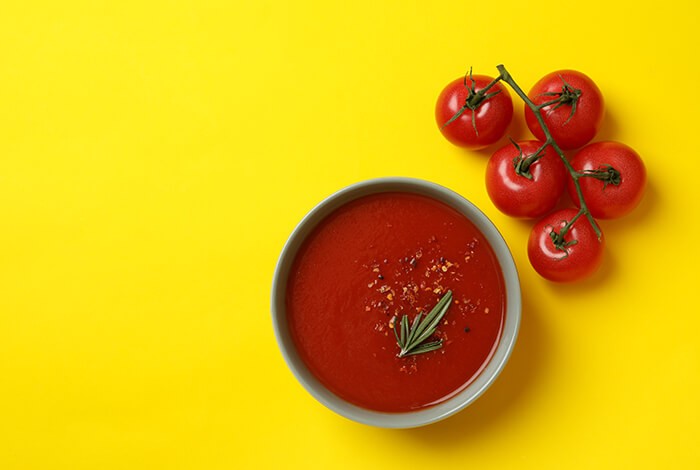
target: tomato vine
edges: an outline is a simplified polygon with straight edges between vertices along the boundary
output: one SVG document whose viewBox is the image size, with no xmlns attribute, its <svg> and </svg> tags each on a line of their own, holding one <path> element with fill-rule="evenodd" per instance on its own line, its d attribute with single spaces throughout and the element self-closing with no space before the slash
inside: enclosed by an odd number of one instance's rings
<svg viewBox="0 0 700 470">
<path fill-rule="evenodd" d="M 581 177 L 590 175 L 578 172 L 571 165 L 562 150 L 553 137 L 542 115 L 542 109 L 548 106 L 568 104 L 572 106 L 572 116 L 575 111 L 576 102 L 580 96 L 580 91 L 573 88 L 564 81 L 564 91 L 555 99 L 549 100 L 539 105 L 534 103 L 517 83 L 503 65 L 497 65 L 499 74 L 492 82 L 505 81 L 533 112 L 545 136 L 542 146 L 538 152 L 522 162 L 516 163 L 521 171 L 527 172 L 527 168 L 542 155 L 545 149 L 549 146 L 556 152 L 563 162 L 573 181 L 580 205 L 578 214 L 570 219 L 558 232 L 554 231 L 550 233 L 554 246 L 563 252 L 573 242 L 565 242 L 564 238 L 576 220 L 581 216 L 585 216 L 595 232 L 598 239 L 602 238 L 602 233 L 586 204 L 579 181 Z M 527 173 L 522 176 L 527 177 Z"/>
</svg>

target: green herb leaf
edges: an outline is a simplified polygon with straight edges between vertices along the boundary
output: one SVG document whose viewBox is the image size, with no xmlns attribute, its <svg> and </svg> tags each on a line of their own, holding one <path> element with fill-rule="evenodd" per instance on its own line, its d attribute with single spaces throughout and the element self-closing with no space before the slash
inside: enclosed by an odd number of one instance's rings
<svg viewBox="0 0 700 470">
<path fill-rule="evenodd" d="M 421 316 L 422 318 L 422 313 L 418 313 L 415 318 L 412 324 L 411 329 L 406 340 L 406 343 L 410 343 L 413 339 L 415 335 L 417 330 L 417 326 L 420 322 Z"/>
<path fill-rule="evenodd" d="M 430 343 L 426 343 L 417 347 L 410 352 L 406 353 L 405 356 L 414 355 L 423 353 L 428 352 L 442 348 L 442 340 L 438 340 Z"/>
<path fill-rule="evenodd" d="M 409 335 L 409 324 L 408 319 L 406 315 L 405 314 L 402 318 L 401 323 L 401 334 L 402 344 L 403 342 L 405 348 L 407 342 L 407 338 Z"/>
<path fill-rule="evenodd" d="M 400 334 L 396 333 L 397 327 L 394 323 L 394 331 L 400 350 L 398 356 L 403 357 L 409 355 L 424 353 L 438 349 L 442 347 L 442 340 L 421 344 L 433 334 L 440 322 L 446 313 L 452 301 L 452 292 L 448 291 L 440 300 L 432 310 L 423 318 L 421 312 L 417 315 L 409 329 L 409 322 L 407 314 L 401 317 Z"/>
</svg>

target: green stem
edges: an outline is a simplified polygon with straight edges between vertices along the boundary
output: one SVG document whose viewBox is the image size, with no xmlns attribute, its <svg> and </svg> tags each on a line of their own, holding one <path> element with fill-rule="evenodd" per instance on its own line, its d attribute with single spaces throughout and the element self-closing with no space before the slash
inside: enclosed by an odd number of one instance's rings
<svg viewBox="0 0 700 470">
<path fill-rule="evenodd" d="M 589 170 L 585 170 L 580 173 L 580 177 L 591 177 L 602 181 L 604 185 L 602 189 L 605 189 L 609 183 L 610 184 L 617 186 L 621 184 L 621 176 L 620 172 L 609 164 L 605 164 L 596 169 Z"/>
<path fill-rule="evenodd" d="M 538 109 L 542 109 L 548 106 L 562 102 L 560 98 L 557 99 L 544 102 L 538 105 L 537 106 Z"/>
<path fill-rule="evenodd" d="M 502 79 L 502 75 L 500 75 L 495 78 L 482 89 L 475 93 L 475 96 L 479 96 L 485 99 L 487 99 L 486 95 L 490 89 L 494 86 Z M 500 92 L 498 91 L 497 91 L 492 94 L 487 97 L 490 97 Z M 480 102 L 476 104 L 477 107 Z"/>
<path fill-rule="evenodd" d="M 530 166 L 544 156 L 544 153 L 548 144 L 544 143 L 536 152 L 527 157 L 520 157 L 515 165 L 515 171 L 516 173 L 529 179 L 532 179 L 532 175 L 529 170 Z M 522 153 L 519 146 L 515 142 L 514 144 L 518 149 Z"/>
<path fill-rule="evenodd" d="M 576 220 L 581 215 L 585 215 L 595 232 L 599 240 L 602 238 L 602 232 L 590 212 L 584 199 L 579 181 L 582 174 L 578 173 L 571 165 L 561 149 L 553 138 L 547 126 L 541 113 L 541 109 L 534 103 L 514 80 L 503 64 L 497 66 L 500 79 L 506 82 L 533 112 L 546 138 L 542 147 L 551 146 L 559 156 L 573 180 L 580 205 L 580 210 L 576 217 L 571 220 Z M 573 222 L 569 222 L 562 230 L 568 231 Z"/>
<path fill-rule="evenodd" d="M 561 250 L 565 251 L 566 247 L 577 243 L 576 239 L 569 242 L 565 242 L 565 237 L 568 232 L 576 221 L 584 212 L 580 209 L 574 217 L 565 224 L 559 232 L 553 231 L 549 233 L 552 239 L 554 246 Z"/>
</svg>

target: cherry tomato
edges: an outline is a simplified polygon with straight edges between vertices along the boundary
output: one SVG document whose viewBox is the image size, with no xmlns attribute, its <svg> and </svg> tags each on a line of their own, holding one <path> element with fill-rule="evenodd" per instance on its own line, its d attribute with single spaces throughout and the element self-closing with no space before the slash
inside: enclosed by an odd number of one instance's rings
<svg viewBox="0 0 700 470">
<path fill-rule="evenodd" d="M 440 94 L 436 104 L 435 113 L 437 125 L 444 136 L 455 145 L 474 150 L 481 149 L 493 144 L 503 137 L 512 119 L 513 113 L 513 104 L 508 90 L 499 82 L 494 85 L 485 92 L 480 93 L 493 79 L 487 76 L 470 74 L 466 77 L 457 79 L 447 85 Z"/>
<path fill-rule="evenodd" d="M 578 179 L 586 205 L 593 216 L 598 218 L 607 219 L 620 217 L 630 212 L 638 205 L 642 198 L 647 180 L 645 166 L 638 154 L 633 149 L 622 143 L 606 141 L 589 144 L 580 150 L 571 160 L 571 164 L 577 172 L 587 175 Z M 569 194 L 576 204 L 580 206 L 573 180 L 569 180 L 568 185 Z"/>
<path fill-rule="evenodd" d="M 528 93 L 529 98 L 537 105 L 557 100 L 561 101 L 545 106 L 540 110 L 543 119 L 553 138 L 561 149 L 567 150 L 579 148 L 589 142 L 596 134 L 604 114 L 604 99 L 597 85 L 587 76 L 583 73 L 571 70 L 563 70 L 548 74 L 537 82 Z M 525 115 L 527 126 L 537 139 L 544 141 L 545 135 L 534 113 L 529 107 L 525 105 Z"/>
<path fill-rule="evenodd" d="M 582 215 L 576 219 L 562 239 L 557 241 L 559 247 L 555 246 L 555 239 L 565 225 L 577 216 L 579 210 L 571 209 L 563 209 L 547 216 L 536 223 L 530 235 L 528 243 L 528 255 L 531 265 L 543 277 L 554 282 L 569 282 L 586 278 L 595 272 L 601 264 L 604 250 L 604 237 L 598 239 L 596 233 L 586 217 Z"/>
<path fill-rule="evenodd" d="M 486 168 L 486 189 L 494 205 L 502 212 L 510 216 L 534 218 L 543 216 L 554 208 L 564 190 L 567 173 L 566 169 L 560 158 L 550 146 L 546 147 L 542 156 L 527 167 L 527 158 L 537 153 L 543 143 L 532 140 L 507 145 L 497 150 L 490 158 Z"/>
</svg>

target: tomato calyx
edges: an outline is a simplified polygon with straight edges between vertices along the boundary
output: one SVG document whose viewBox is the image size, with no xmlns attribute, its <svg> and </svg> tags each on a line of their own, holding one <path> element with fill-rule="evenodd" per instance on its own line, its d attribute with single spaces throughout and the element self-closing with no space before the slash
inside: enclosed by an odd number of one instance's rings
<svg viewBox="0 0 700 470">
<path fill-rule="evenodd" d="M 509 137 L 509 139 L 518 151 L 518 155 L 512 159 L 515 173 L 532 181 L 533 177 L 529 170 L 531 165 L 542 157 L 548 144 L 544 144 L 533 154 L 526 157 L 518 143 Z"/>
<path fill-rule="evenodd" d="M 549 234 L 549 235 L 555 248 L 556 248 L 564 253 L 560 260 L 568 257 L 569 253 L 567 247 L 577 244 L 579 240 L 564 241 L 563 237 L 562 232 L 557 232 L 553 229 Z"/>
<path fill-rule="evenodd" d="M 444 128 L 456 120 L 468 109 L 472 111 L 471 116 L 472 125 L 477 136 L 480 135 L 479 134 L 476 124 L 476 115 L 475 111 L 487 100 L 500 93 L 500 90 L 488 93 L 488 90 L 501 80 L 501 76 L 497 77 L 484 87 L 484 88 L 476 92 L 476 82 L 473 77 L 472 72 L 471 66 L 464 78 L 464 86 L 469 91 L 463 106 L 441 127 Z M 467 79 L 469 79 L 469 84 L 467 83 Z"/>
<path fill-rule="evenodd" d="M 551 96 L 557 98 L 546 101 L 538 105 L 537 108 L 541 109 L 549 106 L 556 105 L 547 112 L 551 112 L 565 105 L 571 106 L 571 110 L 569 116 L 563 125 L 565 125 L 572 119 L 576 112 L 577 103 L 582 94 L 582 90 L 572 87 L 560 74 L 559 77 L 563 83 L 561 91 L 557 92 L 551 92 L 543 93 L 539 96 Z"/>
<path fill-rule="evenodd" d="M 566 241 L 565 237 L 575 222 L 584 213 L 580 211 L 569 221 L 562 220 L 564 225 L 559 232 L 555 231 L 552 227 L 551 233 L 549 231 L 549 235 L 555 248 L 566 253 L 561 259 L 568 257 L 568 253 L 567 247 L 577 244 L 578 240 L 574 239 Z"/>
<path fill-rule="evenodd" d="M 609 183 L 618 187 L 621 183 L 621 173 L 609 164 L 605 164 L 596 169 L 589 170 L 585 170 L 579 174 L 582 177 L 591 177 L 603 181 L 603 191 Z"/>
</svg>

